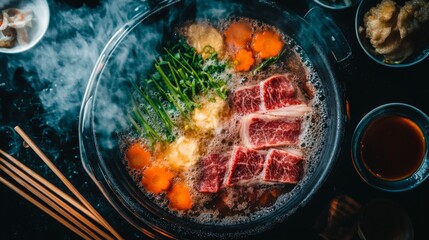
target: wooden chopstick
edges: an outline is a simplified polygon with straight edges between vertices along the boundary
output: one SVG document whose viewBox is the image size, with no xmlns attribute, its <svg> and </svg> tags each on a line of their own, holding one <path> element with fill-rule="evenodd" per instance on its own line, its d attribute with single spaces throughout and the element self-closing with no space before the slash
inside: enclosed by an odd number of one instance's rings
<svg viewBox="0 0 429 240">
<path fill-rule="evenodd" d="M 103 226 L 119 240 L 124 240 L 113 228 L 92 206 L 79 192 L 71 183 L 61 172 L 37 146 L 25 132 L 17 125 L 14 129 L 32 149 L 45 163 L 54 173 L 66 186 L 79 200 L 90 212 L 92 212 L 95 217 L 100 221 Z"/>
<path fill-rule="evenodd" d="M 50 189 L 55 193 L 73 206 L 80 211 L 98 223 L 101 224 L 101 223 L 98 218 L 97 218 L 90 212 L 80 203 L 61 190 L 41 176 L 29 168 L 27 167 L 18 160 L 4 151 L 0 149 L 0 153 L 4 156 L 16 166 L 22 170 L 24 172 L 35 179 L 44 186 L 48 189 Z"/>
<path fill-rule="evenodd" d="M 0 176 L 0 180 L 3 184 L 11 189 L 37 207 L 49 215 L 68 228 L 84 239 L 91 239 L 88 235 L 84 233 L 71 224 L 66 220 L 48 208 L 26 193 L 4 178 Z"/>
<path fill-rule="evenodd" d="M 60 214 L 91 237 L 92 239 L 101 240 L 101 238 L 96 235 L 96 234 L 81 223 L 75 218 L 60 207 L 54 202 L 45 196 L 39 191 L 28 184 L 18 176 L 9 170 L 1 164 L 0 165 L 0 169 L 9 176 L 13 179 L 19 184 L 37 197 Z"/>
<path fill-rule="evenodd" d="M 83 216 L 60 199 L 47 189 L 35 181 L 29 176 L 9 163 L 4 159 L 0 157 L 0 162 L 16 175 L 12 176 L 4 169 L 2 165 L 0 165 L 0 169 L 2 170 L 16 181 L 16 177 L 20 177 L 23 181 L 24 180 L 37 190 L 55 203 L 73 216 L 81 222 L 97 233 L 104 238 L 110 240 L 114 240 L 110 236 L 89 221 Z"/>
</svg>

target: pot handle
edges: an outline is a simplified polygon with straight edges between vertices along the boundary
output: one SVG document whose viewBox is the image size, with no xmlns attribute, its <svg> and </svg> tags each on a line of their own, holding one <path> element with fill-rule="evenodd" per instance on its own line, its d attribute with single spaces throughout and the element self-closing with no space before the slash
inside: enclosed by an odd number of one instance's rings
<svg viewBox="0 0 429 240">
<path fill-rule="evenodd" d="M 320 36 L 327 45 L 331 52 L 336 62 L 340 63 L 348 59 L 352 54 L 351 49 L 347 41 L 339 27 L 335 24 L 331 18 L 326 15 L 320 7 L 313 7 L 305 14 L 304 18 L 307 22 L 313 26 L 317 23 L 317 28 L 320 28 L 317 31 Z"/>
</svg>

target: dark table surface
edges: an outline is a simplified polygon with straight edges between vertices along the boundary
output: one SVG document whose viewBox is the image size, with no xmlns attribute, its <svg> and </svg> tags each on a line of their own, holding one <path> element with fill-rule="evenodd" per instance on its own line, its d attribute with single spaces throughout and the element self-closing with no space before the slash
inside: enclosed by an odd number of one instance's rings
<svg viewBox="0 0 429 240">
<path fill-rule="evenodd" d="M 49 29 L 42 41 L 28 52 L 10 55 L 0 54 L 0 125 L 3 133 L 17 125 L 21 126 L 39 145 L 57 166 L 105 218 L 127 239 L 145 239 L 146 237 L 121 218 L 105 199 L 81 166 L 78 142 L 78 118 L 80 105 L 89 75 L 101 50 L 109 38 L 132 14 L 132 8 L 138 5 L 138 1 L 84 1 L 58 0 L 49 2 L 51 10 L 51 20 Z M 288 220 L 263 237 L 265 239 L 317 239 L 326 219 L 325 214 L 331 200 L 338 195 L 347 195 L 364 206 L 373 199 L 380 198 L 391 199 L 405 209 L 413 224 L 415 239 L 428 239 L 429 235 L 427 228 L 429 209 L 429 181 L 410 191 L 399 193 L 387 193 L 372 188 L 364 183 L 354 170 L 350 155 L 350 139 L 354 129 L 361 118 L 373 108 L 385 103 L 400 102 L 411 104 L 429 114 L 429 102 L 427 98 L 427 73 L 429 61 L 424 61 L 415 66 L 406 68 L 390 68 L 374 63 L 361 49 L 355 36 L 354 25 L 356 6 L 345 10 L 324 10 L 342 30 L 352 49 L 352 56 L 346 65 L 339 68 L 337 74 L 338 80 L 344 83 L 350 111 L 342 153 L 326 182 L 307 205 L 299 210 Z M 0 185 L 0 239 L 78 239 L 78 236 L 6 187 Z M 16 143 L 9 146 L 10 138 L 0 137 L 1 146 L 56 185 L 65 190 L 63 186 L 54 175 L 30 149 L 24 147 L 18 137 Z M 302 16 L 315 4 L 311 1 L 279 1 L 279 5 L 287 7 Z"/>
</svg>

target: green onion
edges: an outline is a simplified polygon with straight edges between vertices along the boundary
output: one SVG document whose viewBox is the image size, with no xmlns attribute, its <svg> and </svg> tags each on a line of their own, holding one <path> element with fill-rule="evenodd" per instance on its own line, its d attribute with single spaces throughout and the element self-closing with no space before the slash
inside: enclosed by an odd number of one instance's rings
<svg viewBox="0 0 429 240">
<path fill-rule="evenodd" d="M 286 49 L 284 49 L 279 55 L 275 57 L 271 57 L 265 60 L 257 67 L 253 70 L 253 72 L 254 74 L 259 71 L 268 66 L 269 65 L 276 63 L 282 56 L 285 53 Z"/>
<path fill-rule="evenodd" d="M 191 112 L 199 106 L 197 102 L 199 96 L 208 94 L 211 90 L 222 99 L 226 99 L 227 93 L 226 83 L 230 79 L 220 79 L 218 75 L 226 69 L 226 64 L 221 62 L 217 58 L 217 53 L 210 47 L 205 48 L 210 55 L 206 60 L 182 40 L 171 46 L 164 48 L 164 53 L 158 57 L 154 64 L 152 69 L 147 78 L 142 79 L 137 83 L 131 82 L 139 97 L 132 97 L 133 103 L 133 113 L 131 117 L 131 122 L 134 127 L 140 134 L 145 136 L 153 145 L 156 142 L 166 141 L 170 142 L 174 140 L 174 132 L 175 124 L 172 119 L 171 114 L 179 113 L 184 119 L 189 120 Z M 157 133 L 157 130 L 163 132 L 164 134 Z M 170 107 L 168 112 L 166 106 Z"/>
</svg>

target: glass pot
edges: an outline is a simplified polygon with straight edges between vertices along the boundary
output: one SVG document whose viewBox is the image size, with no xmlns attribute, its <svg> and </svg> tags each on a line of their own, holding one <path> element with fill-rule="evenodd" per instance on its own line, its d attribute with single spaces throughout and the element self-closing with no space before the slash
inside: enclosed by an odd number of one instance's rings
<svg viewBox="0 0 429 240">
<path fill-rule="evenodd" d="M 305 205 L 312 197 L 325 181 L 340 153 L 343 141 L 346 121 L 344 92 L 334 75 L 334 68 L 350 56 L 350 48 L 340 33 L 319 8 L 311 10 L 304 18 L 266 1 L 188 1 L 170 0 L 148 5 L 137 9 L 135 17 L 121 27 L 105 46 L 94 68 L 85 93 L 80 114 L 79 135 L 82 162 L 86 171 L 115 209 L 131 224 L 148 236 L 158 238 L 203 239 L 236 238 L 250 236 L 268 231 L 275 225 L 284 221 L 299 208 Z M 324 93 L 321 97 L 326 104 L 326 128 L 319 160 L 314 168 L 307 170 L 304 179 L 291 191 L 294 192 L 285 204 L 268 214 L 243 223 L 227 225 L 202 224 L 178 217 L 159 207 L 148 198 L 137 186 L 124 165 L 117 136 L 131 127 L 127 115 L 129 100 L 130 79 L 139 78 L 142 71 L 151 67 L 157 54 L 157 48 L 176 24 L 193 19 L 210 19 L 214 20 L 231 16 L 242 16 L 260 20 L 276 27 L 295 40 L 311 61 L 320 79 L 319 89 Z M 324 22 L 317 27 L 312 27 L 307 21 Z M 325 37 L 318 33 L 323 32 Z"/>
</svg>

